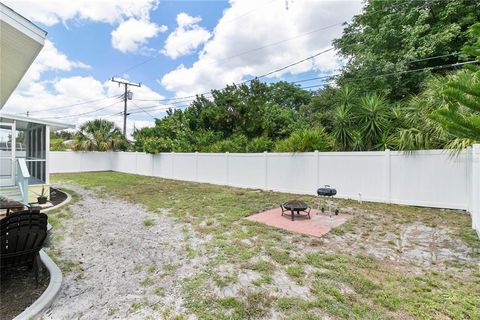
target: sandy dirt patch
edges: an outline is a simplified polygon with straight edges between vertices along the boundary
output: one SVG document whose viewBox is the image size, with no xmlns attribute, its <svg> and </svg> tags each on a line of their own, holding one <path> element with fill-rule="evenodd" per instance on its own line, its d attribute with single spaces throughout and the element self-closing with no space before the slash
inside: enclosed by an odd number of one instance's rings
<svg viewBox="0 0 480 320">
<path fill-rule="evenodd" d="M 182 313 L 181 279 L 193 275 L 197 266 L 205 263 L 206 259 L 187 259 L 184 247 L 189 244 L 198 248 L 201 244 L 186 226 L 166 216 L 147 212 L 142 206 L 111 197 L 101 198 L 93 191 L 74 186 L 66 186 L 81 195 L 81 200 L 68 207 L 73 216 L 61 230 L 53 230 L 54 234 L 62 233 L 60 239 L 55 242 L 55 248 L 60 259 L 71 267 L 71 271 L 64 272 L 64 281 L 58 298 L 45 315 L 44 319 L 102 319 L 108 316 L 114 318 L 143 319 L 147 316 L 159 317 L 167 305 L 171 314 Z"/>
</svg>

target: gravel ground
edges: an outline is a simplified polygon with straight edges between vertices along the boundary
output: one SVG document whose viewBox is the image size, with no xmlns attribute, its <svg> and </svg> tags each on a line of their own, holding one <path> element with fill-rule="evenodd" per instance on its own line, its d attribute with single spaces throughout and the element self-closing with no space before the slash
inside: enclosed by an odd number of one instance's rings
<svg viewBox="0 0 480 320">
<path fill-rule="evenodd" d="M 391 300 L 399 305 L 398 309 L 386 309 L 362 291 L 356 292 L 354 288 L 363 288 L 367 284 L 382 295 L 406 292 L 408 298 L 419 298 L 419 310 L 424 310 L 427 317 L 434 314 L 433 308 L 444 308 L 443 302 L 434 301 L 426 292 L 441 290 L 438 295 L 449 295 L 455 304 L 465 303 L 464 309 L 473 320 L 477 313 L 469 310 L 469 303 L 475 305 L 475 290 L 469 289 L 466 299 L 458 297 L 464 292 L 455 288 L 457 280 L 468 288 L 475 280 L 472 264 L 479 263 L 480 256 L 474 254 L 476 249 L 464 241 L 458 234 L 462 229 L 440 211 L 431 212 L 422 220 L 420 214 L 428 209 L 418 209 L 368 204 L 363 208 L 343 208 L 342 212 L 355 212 L 355 217 L 342 229 L 319 239 L 288 233 L 282 233 L 239 223 L 225 226 L 221 224 L 222 210 L 211 219 L 185 224 L 169 217 L 173 213 L 171 208 L 161 208 L 156 212 L 149 212 L 140 205 L 110 196 L 103 196 L 101 190 L 87 190 L 77 185 L 63 185 L 79 194 L 82 198 L 54 215 L 61 222 L 53 231 L 54 236 L 52 253 L 58 257 L 59 265 L 64 271 L 64 281 L 59 297 L 43 318 L 51 319 L 175 319 L 176 315 L 188 315 L 177 319 L 197 319 L 193 312 L 199 317 L 222 315 L 226 318 L 273 319 L 296 318 L 306 320 L 308 311 L 316 319 L 353 318 L 354 313 L 348 312 L 360 301 L 375 303 L 376 310 L 386 318 L 408 319 L 413 317 L 403 300 Z M 198 201 L 182 194 L 173 196 L 154 191 L 161 199 L 158 204 L 180 201 Z M 374 275 L 387 279 L 386 291 L 375 287 Z M 220 209 L 229 196 L 241 197 L 243 195 L 226 192 L 225 198 L 217 199 Z M 345 279 L 342 273 L 350 262 L 359 275 L 347 273 Z M 315 308 L 316 299 L 329 302 L 325 308 Z M 412 289 L 417 284 L 425 293 L 416 294 Z M 432 318 L 441 318 L 456 307 L 448 306 L 448 311 Z M 274 242 L 255 234 L 264 231 Z M 295 250 L 298 246 L 288 247 L 292 244 L 302 244 L 302 250 Z M 363 268 L 365 264 L 373 266 L 371 272 Z M 321 278 L 321 274 L 328 274 L 329 278 Z M 129 195 L 137 190 L 126 190 Z M 390 286 L 399 285 L 399 291 Z M 307 261 L 307 253 L 313 260 Z"/>
<path fill-rule="evenodd" d="M 163 215 L 147 212 L 142 206 L 111 197 L 105 198 L 99 197 L 96 192 L 71 185 L 61 185 L 78 193 L 82 198 L 68 207 L 73 217 L 61 224 L 65 225 L 52 232 L 61 236 L 53 243 L 62 267 L 68 266 L 68 270 L 64 274 L 64 281 L 58 298 L 44 316 L 45 319 L 103 319 L 108 317 L 122 319 L 142 319 L 146 317 L 159 318 L 167 312 L 171 315 L 182 313 L 181 280 L 191 275 L 207 262 L 207 258 L 188 259 L 185 252 L 186 245 L 193 246 L 199 250 L 203 244 L 187 227 Z"/>
</svg>

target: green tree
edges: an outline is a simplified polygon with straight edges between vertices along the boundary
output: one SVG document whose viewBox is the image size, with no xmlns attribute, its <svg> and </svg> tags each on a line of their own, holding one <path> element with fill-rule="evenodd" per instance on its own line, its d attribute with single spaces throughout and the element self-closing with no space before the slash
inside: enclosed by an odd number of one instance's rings
<svg viewBox="0 0 480 320">
<path fill-rule="evenodd" d="M 430 115 L 433 111 L 446 106 L 446 101 L 443 92 L 446 80 L 446 76 L 435 75 L 430 77 L 424 82 L 422 92 L 418 95 L 412 97 L 401 105 L 395 126 L 395 132 L 392 134 L 394 149 L 407 151 L 425 149 L 442 149 L 451 139 L 448 134 L 437 122 L 431 119 Z"/>
<path fill-rule="evenodd" d="M 456 74 L 454 78 L 447 82 L 444 90 L 444 94 L 447 100 L 447 107 L 432 112 L 431 117 L 436 121 L 448 132 L 456 138 L 450 146 L 460 148 L 467 146 L 473 143 L 480 142 L 480 67 L 476 66 L 469 66 L 464 70 Z M 479 62 L 480 60 L 480 23 L 476 23 L 470 30 L 473 40 L 471 44 L 466 45 L 464 50 L 467 55 L 474 55 Z"/>
<path fill-rule="evenodd" d="M 327 132 L 332 132 L 333 128 L 332 121 L 333 123 L 333 111 L 336 105 L 338 105 L 340 97 L 339 89 L 331 86 L 327 86 L 318 90 L 312 94 L 312 98 L 308 104 L 303 104 L 299 109 L 299 115 L 304 123 L 309 126 L 320 126 L 325 128 Z"/>
<path fill-rule="evenodd" d="M 124 150 L 128 147 L 128 143 L 121 133 L 120 130 L 113 122 L 101 119 L 97 119 L 85 122 L 77 133 L 75 133 L 72 145 L 73 150 L 80 151 L 80 150 L 93 151 Z"/>
<path fill-rule="evenodd" d="M 401 72 L 457 62 L 459 58 L 456 54 L 468 39 L 467 29 L 473 24 L 480 20 L 480 3 L 476 0 L 368 0 L 365 5 L 363 12 L 355 17 L 345 28 L 342 36 L 334 41 L 334 45 L 348 62 L 344 68 L 338 82 L 342 86 L 346 84 L 353 86 L 361 95 L 376 92 L 386 95 L 389 99 L 396 101 L 407 97 L 420 91 L 423 80 L 433 72 L 442 73 L 444 70 L 406 73 L 377 77 L 380 74 Z M 434 56 L 444 56 L 441 58 L 410 62 Z"/>
<path fill-rule="evenodd" d="M 298 86 L 285 81 L 280 81 L 270 85 L 268 91 L 267 95 L 269 102 L 271 102 L 285 108 L 293 109 L 297 111 L 304 105 L 308 104 L 312 98 L 312 94 L 307 91 L 302 89 Z"/>
<path fill-rule="evenodd" d="M 227 86 L 225 89 L 212 91 L 213 98 L 208 99 L 204 96 L 198 96 L 186 110 L 170 110 L 163 119 L 157 119 L 154 127 L 138 130 L 134 133 L 135 145 L 135 150 L 149 152 L 175 151 L 180 152 L 190 151 L 229 152 L 245 152 L 249 150 L 272 150 L 275 140 L 288 138 L 293 131 L 307 126 L 307 122 L 302 120 L 297 110 L 312 97 L 310 93 L 292 84 L 282 83 L 270 85 L 259 81 L 253 81 L 248 84 L 234 85 Z"/>
</svg>

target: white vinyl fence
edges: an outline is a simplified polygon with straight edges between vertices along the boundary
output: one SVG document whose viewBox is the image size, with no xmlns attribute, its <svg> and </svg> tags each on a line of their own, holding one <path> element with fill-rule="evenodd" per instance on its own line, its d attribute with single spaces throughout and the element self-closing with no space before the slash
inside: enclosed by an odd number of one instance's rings
<svg viewBox="0 0 480 320">
<path fill-rule="evenodd" d="M 471 213 L 473 227 L 480 233 L 480 145 L 475 145 L 455 157 L 443 150 L 417 151 L 413 153 L 407 153 L 387 150 L 378 152 L 316 152 L 288 154 L 284 153 L 162 153 L 154 155 L 144 153 L 126 152 L 50 152 L 50 173 L 100 171 L 110 170 L 173 179 L 249 188 L 254 188 L 300 194 L 315 194 L 318 187 L 328 184 L 336 188 L 338 192 L 338 197 L 369 201 L 467 210 Z"/>
</svg>

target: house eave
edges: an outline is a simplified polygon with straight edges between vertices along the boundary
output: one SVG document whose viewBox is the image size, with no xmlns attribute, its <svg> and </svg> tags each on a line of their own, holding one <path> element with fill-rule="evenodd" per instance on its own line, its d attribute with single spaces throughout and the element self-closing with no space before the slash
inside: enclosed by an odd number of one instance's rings
<svg viewBox="0 0 480 320">
<path fill-rule="evenodd" d="M 66 129 L 74 129 L 76 125 L 58 122 L 54 121 L 29 117 L 18 115 L 9 114 L 1 113 L 0 116 L 0 122 L 4 119 L 19 121 L 25 122 L 42 125 L 46 125 L 50 127 L 51 130 L 56 131 Z"/>
<path fill-rule="evenodd" d="M 47 32 L 43 30 L 10 8 L 0 3 L 0 100 L 0 110 L 4 106 L 39 53 L 44 45 Z"/>
<path fill-rule="evenodd" d="M 12 9 L 0 2 L 0 19 L 11 25 L 17 29 L 36 41 L 43 46 L 45 39 L 47 35 L 47 32 L 39 27 L 29 20 L 16 12 Z"/>
</svg>

